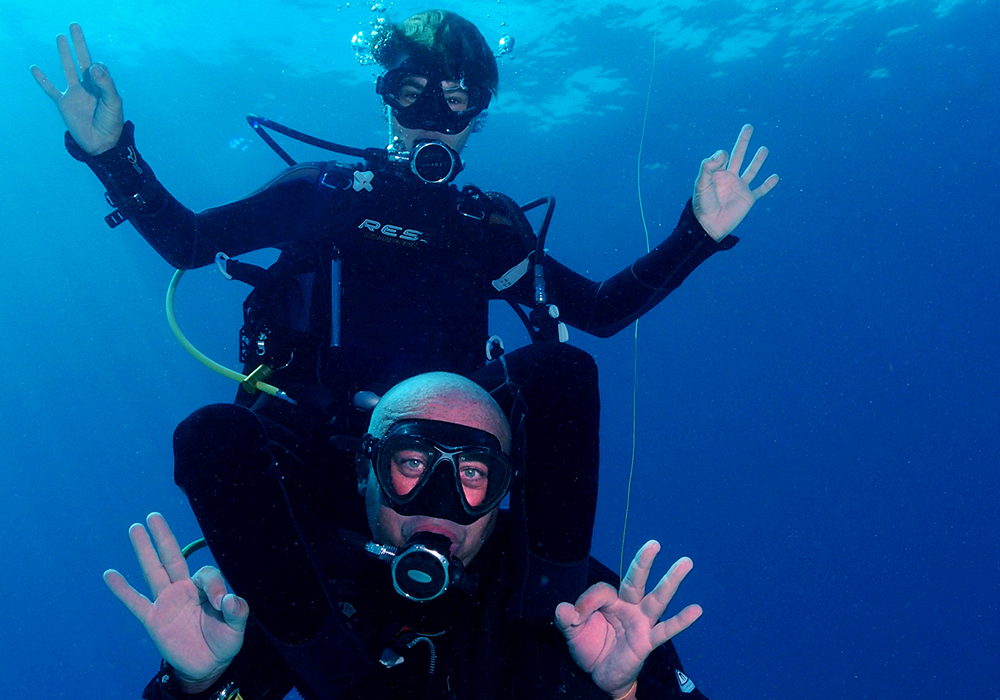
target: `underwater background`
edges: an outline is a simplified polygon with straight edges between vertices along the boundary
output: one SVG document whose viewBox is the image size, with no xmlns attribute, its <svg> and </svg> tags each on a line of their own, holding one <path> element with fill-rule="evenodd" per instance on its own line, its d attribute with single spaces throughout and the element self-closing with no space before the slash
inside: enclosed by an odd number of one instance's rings
<svg viewBox="0 0 1000 700">
<path fill-rule="evenodd" d="M 570 340 L 594 354 L 603 374 L 602 479 L 594 554 L 617 569 L 626 513 L 625 560 L 649 537 L 665 545 L 655 573 L 683 554 L 696 562 L 677 602 L 702 604 L 705 616 L 675 641 L 688 672 L 710 698 L 1000 699 L 1000 401 L 1000 346 L 998 137 L 1000 49 L 997 3 L 954 0 L 713 1 L 491 0 L 444 4 L 473 20 L 491 43 L 510 35 L 515 49 L 501 61 L 501 90 L 483 133 L 471 138 L 462 179 L 524 201 L 549 193 L 559 201 L 547 244 L 554 257 L 596 279 L 611 275 L 645 251 L 644 220 L 653 246 L 673 229 L 702 158 L 731 145 L 744 122 L 756 126 L 751 146 L 772 149 L 760 179 L 776 171 L 783 179 L 737 230 L 741 244 L 711 259 L 635 328 L 603 341 L 573 331 Z M 371 4 L 249 0 L 239 3 L 28 2 L 0 1 L 0 88 L 7 97 L 0 129 L 0 357 L 4 373 L 0 413 L 0 640 L 0 698 L 135 699 L 156 670 L 159 657 L 140 626 L 106 589 L 100 573 L 112 566 L 141 583 L 125 530 L 152 510 L 163 511 L 183 541 L 199 536 L 195 521 L 172 479 L 171 432 L 197 406 L 231 399 L 235 386 L 195 363 L 173 339 L 164 320 L 163 298 L 171 270 L 128 225 L 109 230 L 101 185 L 62 148 L 62 121 L 27 69 L 36 62 L 63 87 L 54 36 L 81 21 L 95 59 L 107 63 L 136 125 L 138 146 L 167 188 L 198 210 L 246 195 L 282 169 L 282 163 L 243 121 L 251 111 L 330 140 L 364 147 L 386 143 L 371 69 L 357 63 L 349 39 L 375 19 Z M 243 288 L 209 269 L 187 274 L 177 295 L 180 325 L 204 352 L 235 367 Z M 527 341 L 515 318 L 498 306 L 495 326 L 512 348 Z M 396 2 L 385 9 L 395 22 L 426 6 Z M 294 143 L 289 149 L 301 160 L 329 157 Z"/>
</svg>

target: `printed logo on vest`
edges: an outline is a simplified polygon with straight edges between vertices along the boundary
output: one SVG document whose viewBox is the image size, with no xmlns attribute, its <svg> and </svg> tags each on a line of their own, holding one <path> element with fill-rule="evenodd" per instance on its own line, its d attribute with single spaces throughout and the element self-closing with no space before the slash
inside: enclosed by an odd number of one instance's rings
<svg viewBox="0 0 1000 700">
<path fill-rule="evenodd" d="M 681 691 L 684 693 L 691 693 L 696 687 L 694 682 L 682 672 L 679 670 L 675 670 L 676 677 Z"/>
<path fill-rule="evenodd" d="M 384 224 L 371 219 L 366 219 L 357 227 L 366 231 L 365 237 L 394 243 L 408 247 L 414 248 L 420 245 L 427 245 L 428 242 L 424 233 L 413 229 L 404 229 L 403 227 L 391 224 Z"/>
<path fill-rule="evenodd" d="M 359 192 L 363 189 L 369 191 L 374 191 L 371 183 L 374 176 L 374 173 L 370 171 L 355 171 L 354 174 L 353 188 L 355 192 Z"/>
</svg>

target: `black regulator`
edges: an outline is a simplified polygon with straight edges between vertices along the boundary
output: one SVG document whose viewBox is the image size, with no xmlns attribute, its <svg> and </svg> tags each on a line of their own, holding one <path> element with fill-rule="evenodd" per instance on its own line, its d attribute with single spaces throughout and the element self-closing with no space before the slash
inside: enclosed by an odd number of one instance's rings
<svg viewBox="0 0 1000 700">
<path fill-rule="evenodd" d="M 291 167 L 297 162 L 264 130 L 269 129 L 304 143 L 326 150 L 375 162 L 391 162 L 408 166 L 408 170 L 421 181 L 428 184 L 446 184 L 452 182 L 464 167 L 458 152 L 438 140 L 419 140 L 410 151 L 403 150 L 397 140 L 386 149 L 370 148 L 362 149 L 338 144 L 311 136 L 285 126 L 266 118 L 248 114 L 247 121 L 257 134 Z"/>
<path fill-rule="evenodd" d="M 418 532 L 413 535 L 404 547 L 400 548 L 368 541 L 353 533 L 341 533 L 345 538 L 361 546 L 368 555 L 389 564 L 393 586 L 398 594 L 409 600 L 417 602 L 427 602 L 437 599 L 449 591 L 474 592 L 477 584 L 476 577 L 467 573 L 463 564 L 458 558 L 449 556 L 451 541 L 444 535 L 428 532 Z"/>
</svg>

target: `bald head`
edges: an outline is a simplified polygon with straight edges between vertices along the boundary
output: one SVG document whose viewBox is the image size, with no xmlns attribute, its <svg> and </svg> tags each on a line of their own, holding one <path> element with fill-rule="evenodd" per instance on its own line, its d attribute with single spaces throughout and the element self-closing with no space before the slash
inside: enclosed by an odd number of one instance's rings
<svg viewBox="0 0 1000 700">
<path fill-rule="evenodd" d="M 504 451 L 509 453 L 511 440 L 509 424 L 503 412 L 488 392 L 474 382 L 459 375 L 443 372 L 433 372 L 415 376 L 396 385 L 381 398 L 373 412 L 368 431 L 376 437 L 383 437 L 394 423 L 404 419 L 429 419 L 458 424 L 487 431 L 497 437 Z"/>
<path fill-rule="evenodd" d="M 474 382 L 455 374 L 437 372 L 419 375 L 396 385 L 381 398 L 373 412 L 368 431 L 377 438 L 384 438 L 392 426 L 401 420 L 422 419 L 451 423 L 488 432 L 498 439 L 503 450 L 509 454 L 511 441 L 509 425 L 501 409 L 487 392 Z M 369 525 L 377 542 L 403 548 L 417 532 L 430 532 L 446 536 L 451 542 L 450 556 L 457 557 L 466 565 L 471 562 L 493 530 L 497 519 L 498 505 L 470 524 L 462 524 L 432 515 L 400 515 L 385 500 L 371 461 L 359 461 L 359 490 L 364 494 Z"/>
</svg>

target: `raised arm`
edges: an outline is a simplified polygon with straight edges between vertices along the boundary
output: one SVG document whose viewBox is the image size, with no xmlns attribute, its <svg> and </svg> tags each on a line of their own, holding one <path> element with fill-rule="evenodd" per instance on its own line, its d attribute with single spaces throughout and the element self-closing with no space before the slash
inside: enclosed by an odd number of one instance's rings
<svg viewBox="0 0 1000 700">
<path fill-rule="evenodd" d="M 561 603 L 556 610 L 556 625 L 563 632 L 573 658 L 582 669 L 590 674 L 596 685 L 613 697 L 635 699 L 637 691 L 636 683 L 645 662 L 652 651 L 693 624 L 703 614 L 699 605 L 689 605 L 668 620 L 659 621 L 682 581 L 692 568 L 691 559 L 683 558 L 676 562 L 647 596 L 645 591 L 648 575 L 659 549 L 658 542 L 649 541 L 640 549 L 631 563 L 618 591 L 606 583 L 596 584 L 583 593 L 575 604 Z"/>
<path fill-rule="evenodd" d="M 100 63 L 93 63 L 81 26 L 73 22 L 69 28 L 70 38 L 60 34 L 57 38 L 57 46 L 67 85 L 65 92 L 56 88 L 37 65 L 30 66 L 32 74 L 44 92 L 54 101 L 72 137 L 88 155 L 96 155 L 108 151 L 117 144 L 124 125 L 122 102 L 106 66 Z"/>
<path fill-rule="evenodd" d="M 747 125 L 742 128 L 731 156 L 721 149 L 702 162 L 695 182 L 693 198 L 685 208 L 674 231 L 651 251 L 623 270 L 602 281 L 593 281 L 550 258 L 545 261 L 546 279 L 550 300 L 559 307 L 561 320 L 574 327 L 600 337 L 608 337 L 618 332 L 657 305 L 682 283 L 698 266 L 718 251 L 732 248 L 738 240 L 732 233 L 757 201 L 771 191 L 778 181 L 778 175 L 772 175 L 756 188 L 750 186 L 764 164 L 768 152 L 766 148 L 760 148 L 744 171 L 740 173 L 753 129 Z M 522 303 L 531 303 L 531 283 L 523 277 L 513 290 Z"/>
<path fill-rule="evenodd" d="M 68 129 L 67 147 L 73 157 L 87 164 L 101 180 L 116 211 L 106 218 L 113 227 L 127 219 L 162 257 L 174 267 L 186 269 L 212 264 L 219 250 L 233 256 L 264 247 L 278 247 L 305 232 L 296 227 L 299 215 L 311 209 L 305 205 L 319 172 L 317 167 L 302 166 L 285 174 L 269 188 L 239 202 L 200 213 L 193 212 L 178 201 L 164 188 L 136 148 L 134 141 L 134 125 L 123 121 L 122 101 L 106 66 L 93 62 L 80 24 L 70 24 L 69 37 L 60 34 L 56 41 L 67 87 L 61 92 L 37 65 L 31 67 L 32 74 L 42 89 L 55 103 Z"/>
<path fill-rule="evenodd" d="M 148 532 L 139 522 L 130 527 L 129 535 L 144 577 L 152 593 L 152 600 L 141 594 L 116 570 L 110 569 L 104 575 L 105 582 L 116 596 L 142 624 L 164 659 L 174 669 L 176 678 L 185 692 L 193 694 L 209 688 L 226 670 L 242 646 L 249 610 L 245 600 L 228 592 L 219 571 L 213 567 L 203 567 L 192 577 L 176 539 L 162 515 L 154 512 L 147 517 Z"/>
</svg>

